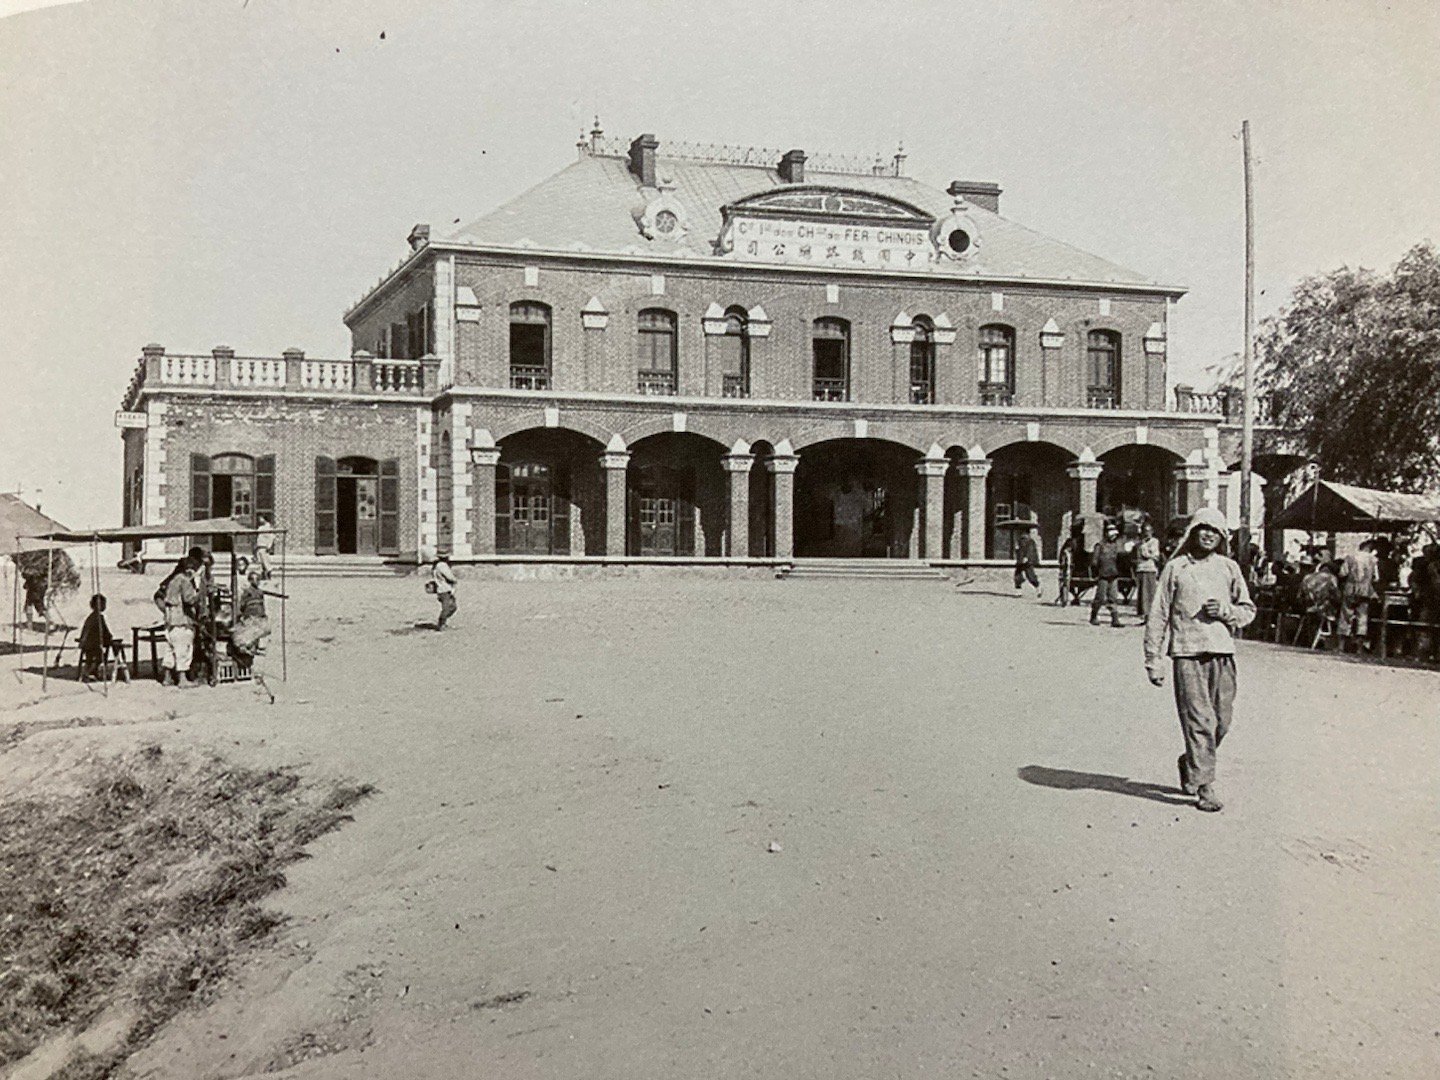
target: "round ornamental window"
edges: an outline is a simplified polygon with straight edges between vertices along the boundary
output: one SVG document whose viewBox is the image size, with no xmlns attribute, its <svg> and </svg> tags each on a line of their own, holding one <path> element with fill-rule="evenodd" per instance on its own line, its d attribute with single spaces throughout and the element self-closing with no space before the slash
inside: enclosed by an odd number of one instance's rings
<svg viewBox="0 0 1440 1080">
<path fill-rule="evenodd" d="M 963 229 L 956 228 L 950 231 L 947 238 L 949 249 L 956 254 L 961 254 L 967 251 L 971 245 L 970 235 Z"/>
<path fill-rule="evenodd" d="M 678 224 L 678 218 L 672 210 L 661 210 L 655 217 L 655 229 L 657 233 L 666 235 L 674 233 Z"/>
<path fill-rule="evenodd" d="M 837 196 L 832 194 L 824 197 L 822 205 L 825 210 L 831 212 L 838 212 L 843 208 L 842 200 Z"/>
</svg>

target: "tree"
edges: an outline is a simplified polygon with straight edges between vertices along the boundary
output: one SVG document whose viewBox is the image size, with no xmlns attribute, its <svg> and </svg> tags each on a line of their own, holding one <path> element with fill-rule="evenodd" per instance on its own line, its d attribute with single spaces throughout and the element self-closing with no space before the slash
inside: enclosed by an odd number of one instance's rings
<svg viewBox="0 0 1440 1080">
<path fill-rule="evenodd" d="M 1408 251 L 1389 276 L 1346 268 L 1300 282 L 1289 305 L 1263 324 L 1258 343 L 1260 386 L 1271 395 L 1275 422 L 1294 433 L 1328 478 L 1377 488 L 1425 490 L 1440 486 L 1440 256 L 1428 240 Z"/>
</svg>

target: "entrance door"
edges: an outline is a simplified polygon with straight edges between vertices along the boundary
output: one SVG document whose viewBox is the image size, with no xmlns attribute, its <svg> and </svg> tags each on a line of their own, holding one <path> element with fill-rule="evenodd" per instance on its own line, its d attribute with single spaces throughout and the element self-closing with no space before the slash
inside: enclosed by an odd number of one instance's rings
<svg viewBox="0 0 1440 1080">
<path fill-rule="evenodd" d="M 546 554 L 569 554 L 569 497 L 565 471 L 543 462 L 516 462 L 508 466 L 508 508 L 501 507 L 502 514 L 508 509 L 509 539 L 507 550 L 519 553 Z"/>
<path fill-rule="evenodd" d="M 393 555 L 399 551 L 399 461 L 391 458 L 383 463 L 370 458 L 352 457 L 336 460 L 317 456 L 315 476 L 315 548 L 317 554 Z"/>
<path fill-rule="evenodd" d="M 655 466 L 643 466 L 635 469 L 636 485 L 632 495 L 634 508 L 632 514 L 637 534 L 639 554 L 664 556 L 691 555 L 694 549 L 694 532 L 693 475 L 689 471 Z"/>
<path fill-rule="evenodd" d="M 375 555 L 378 551 L 378 478 L 374 476 L 355 477 L 355 535 L 354 552 L 360 555 Z"/>
</svg>

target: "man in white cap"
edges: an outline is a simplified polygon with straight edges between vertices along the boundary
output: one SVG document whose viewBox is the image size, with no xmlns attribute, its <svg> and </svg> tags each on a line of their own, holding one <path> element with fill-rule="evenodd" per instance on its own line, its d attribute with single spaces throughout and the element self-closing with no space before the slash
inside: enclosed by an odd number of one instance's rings
<svg viewBox="0 0 1440 1080">
<path fill-rule="evenodd" d="M 1255 619 L 1256 610 L 1238 563 L 1218 552 L 1225 539 L 1226 520 L 1217 509 L 1206 507 L 1194 513 L 1173 557 L 1162 569 L 1146 622 L 1144 656 L 1149 679 L 1156 687 L 1165 683 L 1164 655 L 1171 657 L 1175 680 L 1175 700 L 1186 748 L 1178 763 L 1182 791 L 1197 796 L 1197 809 L 1213 812 L 1223 809 L 1214 792 L 1216 752 L 1231 723 L 1236 684 L 1234 633 Z"/>
</svg>

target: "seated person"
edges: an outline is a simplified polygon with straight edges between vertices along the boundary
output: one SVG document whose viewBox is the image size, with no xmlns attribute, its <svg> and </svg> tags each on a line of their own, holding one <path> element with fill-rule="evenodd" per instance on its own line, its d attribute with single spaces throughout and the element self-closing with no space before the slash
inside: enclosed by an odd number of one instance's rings
<svg viewBox="0 0 1440 1080">
<path fill-rule="evenodd" d="M 95 594 L 90 601 L 91 612 L 84 622 L 79 637 L 80 661 L 80 672 L 82 680 L 92 674 L 100 675 L 107 657 L 113 655 L 119 662 L 116 676 L 128 682 L 128 671 L 124 664 L 123 644 L 111 634 L 104 614 L 107 604 L 104 594 Z"/>
<path fill-rule="evenodd" d="M 265 605 L 265 593 L 261 586 L 264 574 L 260 566 L 256 565 L 249 568 L 245 585 L 241 592 L 237 607 L 237 620 L 230 634 L 230 651 L 237 661 L 247 664 L 257 655 L 263 652 L 264 641 L 271 632 Z"/>
</svg>

